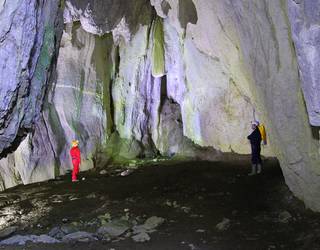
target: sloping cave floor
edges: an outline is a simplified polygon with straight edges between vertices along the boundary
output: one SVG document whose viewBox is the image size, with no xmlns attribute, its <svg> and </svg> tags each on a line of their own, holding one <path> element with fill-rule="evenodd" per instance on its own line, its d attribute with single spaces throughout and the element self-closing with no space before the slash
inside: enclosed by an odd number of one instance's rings
<svg viewBox="0 0 320 250">
<path fill-rule="evenodd" d="M 115 249 L 163 250 L 168 249 L 277 249 L 320 249 L 320 215 L 305 209 L 304 205 L 294 197 L 285 185 L 281 170 L 276 160 L 272 159 L 266 160 L 262 174 L 250 178 L 247 174 L 250 169 L 249 159 L 239 161 L 215 162 L 170 162 L 142 167 L 124 177 L 113 171 L 102 176 L 98 170 L 79 174 L 86 179 L 77 183 L 70 183 L 70 176 L 65 176 L 58 180 L 16 187 L 0 193 L 0 220 L 8 225 L 20 225 L 16 234 L 47 234 L 52 228 L 73 222 L 80 230 L 94 233 L 99 226 L 89 222 L 97 222 L 101 215 L 109 214 L 111 219 L 123 216 L 128 220 L 140 222 L 152 216 L 162 217 L 166 220 L 154 232 L 150 233 L 150 241 L 142 243 L 133 242 L 129 231 L 123 236 L 106 241 L 101 240 L 84 243 L 77 242 L 53 244 L 28 244 L 24 246 L 0 246 L 0 248 L 11 250 L 16 249 Z M 220 231 L 216 225 L 224 220 L 224 222 Z"/>
</svg>

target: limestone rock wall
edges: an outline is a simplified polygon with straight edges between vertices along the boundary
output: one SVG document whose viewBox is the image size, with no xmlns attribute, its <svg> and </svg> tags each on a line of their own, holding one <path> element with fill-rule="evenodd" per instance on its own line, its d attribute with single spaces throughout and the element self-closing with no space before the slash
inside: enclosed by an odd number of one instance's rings
<svg viewBox="0 0 320 250">
<path fill-rule="evenodd" d="M 67 171 L 71 166 L 68 153 L 71 139 L 79 138 L 83 157 L 83 169 L 90 169 L 96 164 L 107 164 L 110 158 L 129 159 L 140 157 L 154 157 L 158 155 L 216 159 L 223 156 L 220 152 L 250 153 L 250 147 L 246 137 L 250 131 L 250 121 L 257 119 L 264 123 L 268 133 L 269 145 L 263 148 L 263 155 L 278 157 L 287 183 L 292 191 L 312 209 L 320 210 L 319 158 L 317 129 L 308 124 L 317 125 L 317 49 L 317 20 L 312 1 L 222 0 L 217 1 L 199 0 L 148 0 L 130 1 L 66 0 L 64 15 L 65 26 L 60 46 L 57 66 L 50 69 L 52 76 L 50 84 L 44 85 L 46 80 L 37 85 L 48 91 L 39 93 L 36 117 L 30 124 L 30 132 L 15 152 L 0 161 L 0 189 L 6 188 L 21 182 L 26 183 L 52 178 Z M 4 126 L 2 130 L 11 135 L 4 148 L 11 147 L 19 137 Z M 10 111 L 4 106 L 0 115 Z M 48 68 L 41 68 L 41 72 L 45 75 Z M 5 13 L 9 16 L 10 11 L 0 12 L 0 17 Z M 13 123 L 13 128 L 17 130 L 17 123 Z M 17 100 L 23 100 L 23 94 Z"/>
<path fill-rule="evenodd" d="M 55 178 L 57 175 L 66 173 L 71 168 L 69 152 L 70 148 L 70 143 L 73 139 L 77 139 L 81 142 L 82 162 L 81 169 L 86 170 L 93 167 L 94 154 L 105 144 L 108 136 L 111 132 L 112 126 L 112 118 L 110 114 L 110 82 L 113 76 L 112 62 L 114 51 L 112 36 L 108 35 L 101 37 L 85 32 L 81 27 L 80 23 L 76 22 L 66 25 L 62 36 L 57 63 L 55 76 L 48 88 L 40 118 L 35 123 L 34 132 L 27 137 L 14 153 L 1 160 L 0 163 L 3 169 L 10 169 L 10 173 L 4 172 L 5 187 L 13 186 L 5 180 L 15 180 L 18 184 L 19 176 L 23 183 L 27 183 Z"/>
<path fill-rule="evenodd" d="M 112 118 L 107 114 L 110 114 L 110 83 L 112 76 L 113 44 L 112 37 L 108 35 L 101 37 L 85 32 L 81 27 L 80 23 L 75 22 L 67 25 L 64 30 L 61 42 L 59 56 L 57 63 L 56 78 L 50 87 L 49 94 L 43 111 L 45 123 L 53 131 L 48 131 L 49 137 L 49 141 L 56 156 L 57 163 L 60 173 L 64 173 L 70 169 L 70 160 L 69 155 L 70 143 L 73 139 L 77 139 L 81 142 L 82 160 L 82 169 L 85 170 L 93 167 L 93 154 L 98 150 L 99 146 L 105 143 L 112 126 Z"/>
<path fill-rule="evenodd" d="M 243 61 L 239 37 L 231 19 L 222 1 L 188 1 L 183 4 L 178 1 L 166 1 L 171 6 L 164 23 L 165 29 L 166 65 L 168 84 L 168 95 L 181 105 L 184 134 L 198 145 L 205 146 L 211 146 L 224 152 L 248 153 L 249 148 L 246 137 L 250 130 L 250 121 L 257 119 L 261 120 L 268 128 L 269 124 L 262 116 L 262 110 L 256 102 L 254 92 L 250 87 L 251 82 L 250 75 L 244 69 L 245 65 Z M 264 149 L 264 154 L 273 155 L 271 147 Z"/>
<path fill-rule="evenodd" d="M 148 13 L 150 10 L 149 0 L 137 0 L 133 1 L 125 0 L 107 0 L 103 1 L 99 0 L 65 0 L 65 4 L 64 19 L 67 24 L 76 21 L 80 21 L 83 28 L 85 31 L 95 34 L 102 35 L 115 30 L 125 28 L 124 26 L 128 26 L 129 35 L 136 32 L 139 24 L 148 24 L 149 22 Z"/>
<path fill-rule="evenodd" d="M 270 122 L 270 135 L 275 153 L 280 161 L 286 182 L 291 190 L 311 208 L 315 210 L 320 207 L 319 165 L 318 140 L 314 135 L 308 121 L 308 116 L 304 101 L 299 77 L 295 51 L 292 42 L 286 1 L 262 1 L 257 4 L 233 4 L 229 7 L 235 10 L 234 20 L 237 25 L 239 36 L 241 40 L 241 46 L 247 67 L 253 78 L 253 85 L 260 105 L 264 106 L 264 115 Z M 255 26 L 249 25 L 255 21 Z"/>
<path fill-rule="evenodd" d="M 288 11 L 289 19 L 291 24 L 292 36 L 296 50 L 297 58 L 299 66 L 299 71 L 301 78 L 301 82 L 306 104 L 308 111 L 310 123 L 314 126 L 320 126 L 320 87 L 319 83 L 320 77 L 320 73 L 319 69 L 320 63 L 320 32 L 319 23 L 320 19 L 319 15 L 320 7 L 320 1 L 316 0 L 308 0 L 302 1 L 292 0 L 288 0 Z"/>
<path fill-rule="evenodd" d="M 306 41 L 305 47 L 309 53 L 298 51 L 301 41 L 293 34 L 298 52 L 298 57 L 303 84 L 301 88 L 295 51 L 293 45 L 289 16 L 301 27 L 301 18 L 296 18 L 298 9 L 303 18 L 303 6 L 311 11 L 311 2 L 289 1 L 289 11 L 286 1 L 193 1 L 199 19 L 193 25 L 195 14 L 189 14 L 195 10 L 189 3 L 184 8 L 179 1 L 167 1 L 151 1 L 158 13 L 166 19 L 167 31 L 175 35 L 174 41 L 178 41 L 175 47 L 171 41 L 167 47 L 180 53 L 181 67 L 176 56 L 170 62 L 165 62 L 168 69 L 168 93 L 181 104 L 184 129 L 184 134 L 200 145 L 211 145 L 223 151 L 245 152 L 248 148 L 244 140 L 246 131 L 246 122 L 253 118 L 253 113 L 265 124 L 269 133 L 270 150 L 279 158 L 287 183 L 293 192 L 304 201 L 311 209 L 318 209 L 320 204 L 319 187 L 319 168 L 318 137 L 315 129 L 310 128 L 307 112 L 304 105 L 304 98 L 309 108 L 309 116 L 312 123 L 312 113 L 315 109 L 316 97 L 316 84 L 304 78 L 309 77 L 316 81 L 316 71 L 304 64 L 309 61 L 316 66 L 315 53 L 310 53 L 313 47 L 308 46 L 308 38 L 299 33 Z M 163 10 L 164 2 L 170 5 L 168 13 Z M 192 9 L 188 11 L 189 15 L 184 16 L 185 8 Z M 185 27 L 186 17 L 191 21 Z M 293 7 L 296 11 L 292 18 Z M 314 96 L 313 101 L 308 95 Z M 176 76 L 169 76 L 174 72 Z M 303 99 L 302 89 L 305 94 Z"/>
<path fill-rule="evenodd" d="M 143 123 L 145 127 L 138 128 L 139 124 L 136 124 L 137 131 L 140 135 L 126 137 L 119 122 L 119 130 L 121 136 L 111 134 L 116 132 L 113 127 L 118 117 L 113 110 L 118 108 L 116 95 L 112 96 L 112 91 L 119 91 L 121 87 L 115 89 L 110 85 L 124 79 L 123 84 L 128 84 L 128 79 L 135 84 L 139 81 L 133 77 L 139 70 L 133 66 L 136 61 L 135 49 L 130 50 L 129 43 L 135 44 L 136 48 L 140 47 L 140 38 L 145 36 L 147 45 L 148 33 L 151 28 L 151 18 L 152 10 L 150 5 L 144 6 L 140 3 L 130 7 L 122 3 L 119 9 L 126 8 L 131 11 L 133 7 L 140 8 L 141 14 L 135 18 L 128 14 L 128 11 L 118 13 L 120 24 L 111 32 L 99 32 L 95 30 L 90 33 L 84 30 L 86 26 L 77 21 L 77 17 L 69 23 L 67 17 L 71 4 L 67 0 L 64 15 L 66 24 L 63 32 L 56 66 L 51 69 L 52 77 L 50 83 L 46 85 L 46 94 L 41 103 L 37 117 L 33 122 L 29 135 L 23 141 L 15 152 L 8 155 L 0 161 L 0 184 L 1 190 L 21 183 L 27 183 L 51 179 L 72 169 L 69 153 L 71 139 L 78 139 L 81 145 L 82 159 L 81 170 L 86 170 L 92 168 L 97 160 L 105 162 L 114 154 L 124 158 L 134 158 L 141 154 L 142 143 L 138 143 L 135 138 L 141 139 L 146 130 L 148 125 L 145 120 L 150 118 L 146 115 L 139 120 L 132 120 L 126 117 L 127 126 L 137 122 Z M 141 62 L 136 62 L 139 69 L 145 67 L 147 73 L 141 72 L 141 82 L 147 82 L 151 68 L 150 58 L 148 66 L 143 64 L 146 60 L 142 58 L 148 49 L 141 47 Z M 135 95 L 141 95 L 141 103 L 131 107 L 138 113 L 143 106 L 149 90 L 146 86 L 141 86 Z M 123 60 L 119 61 L 119 56 L 134 60 L 131 65 L 129 61 Z M 123 70 L 126 78 L 120 77 L 118 72 Z M 132 80 L 126 74 L 129 69 L 132 73 Z M 102 10 L 89 3 L 88 7 L 93 6 L 98 11 Z M 143 25 L 145 19 L 149 20 L 148 25 Z M 102 24 L 97 23 L 97 28 Z M 141 27 L 141 31 L 135 29 Z M 103 153 L 107 157 L 102 157 Z M 125 98 L 130 96 L 126 94 Z M 134 38 L 130 38 L 135 34 Z"/>
<path fill-rule="evenodd" d="M 9 187 L 18 184 L 22 180 L 26 183 L 30 180 L 30 176 L 33 168 L 28 165 L 28 161 L 31 157 L 29 148 L 27 142 L 30 135 L 25 139 L 26 135 L 31 133 L 36 129 L 35 124 L 41 117 L 41 111 L 48 81 L 59 48 L 61 32 L 63 27 L 62 10 L 59 1 L 26 1 L 15 0 L 11 1 L 0 1 L 0 158 L 4 157 L 16 149 L 22 140 L 24 140 L 14 155 L 9 155 L 7 158 L 0 161 L 0 188 Z M 46 173 L 52 171 L 44 165 L 45 168 L 41 170 Z M 36 144 L 40 147 L 39 151 L 45 150 L 42 144 Z M 51 175 L 42 174 L 47 176 L 43 179 L 49 179 Z"/>
<path fill-rule="evenodd" d="M 61 13 L 58 1 L 38 1 L 34 0 L 28 1 L 12 0 L 14 1 L 0 1 L 0 8 L 0 72 L 0 153 L 3 157 L 8 152 L 15 149 L 19 142 L 32 128 L 33 123 L 40 112 L 46 86 L 47 73 L 50 67 L 53 56 L 58 49 L 57 45 L 62 27 L 59 23 L 61 19 Z"/>
</svg>

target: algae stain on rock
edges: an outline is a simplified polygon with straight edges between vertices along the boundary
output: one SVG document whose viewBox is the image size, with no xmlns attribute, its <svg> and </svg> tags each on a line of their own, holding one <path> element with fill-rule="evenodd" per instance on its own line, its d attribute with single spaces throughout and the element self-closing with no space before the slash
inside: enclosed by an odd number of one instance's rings
<svg viewBox="0 0 320 250">
<path fill-rule="evenodd" d="M 157 17 L 153 24 L 153 33 L 152 31 L 153 38 L 152 59 L 152 75 L 155 77 L 160 77 L 164 75 L 165 73 L 165 63 L 164 38 L 163 23 L 161 18 Z"/>
<path fill-rule="evenodd" d="M 47 71 L 50 66 L 53 53 L 54 53 L 55 47 L 54 38 L 55 40 L 55 32 L 53 27 L 51 26 L 46 26 L 45 29 L 44 39 L 38 62 L 36 69 L 35 74 L 36 79 L 40 81 L 44 81 L 46 76 L 45 72 Z"/>
</svg>

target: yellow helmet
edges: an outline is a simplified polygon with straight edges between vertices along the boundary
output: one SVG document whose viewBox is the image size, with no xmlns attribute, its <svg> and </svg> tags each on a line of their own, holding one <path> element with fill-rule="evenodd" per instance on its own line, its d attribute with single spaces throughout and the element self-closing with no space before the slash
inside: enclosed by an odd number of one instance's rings
<svg viewBox="0 0 320 250">
<path fill-rule="evenodd" d="M 79 145 L 79 141 L 77 140 L 72 140 L 71 144 L 73 148 L 74 147 L 75 147 Z"/>
</svg>

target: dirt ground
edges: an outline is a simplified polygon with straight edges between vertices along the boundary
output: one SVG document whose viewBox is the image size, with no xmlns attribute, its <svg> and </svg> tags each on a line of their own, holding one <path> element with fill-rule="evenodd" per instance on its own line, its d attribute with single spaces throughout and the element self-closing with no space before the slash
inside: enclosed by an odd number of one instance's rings
<svg viewBox="0 0 320 250">
<path fill-rule="evenodd" d="M 190 162 L 176 163 L 170 162 L 143 167 L 124 177 L 114 174 L 102 175 L 94 171 L 81 174 L 86 180 L 71 184 L 69 175 L 57 180 L 13 188 L 0 194 L 0 222 L 10 225 L 20 225 L 16 234 L 47 234 L 50 229 L 66 222 L 75 221 L 87 225 L 101 214 L 109 213 L 113 217 L 126 215 L 137 220 L 154 216 L 162 217 L 166 220 L 156 231 L 150 234 L 151 240 L 143 243 L 134 242 L 129 236 L 110 241 L 100 241 L 85 243 L 75 243 L 46 245 L 42 244 L 28 244 L 24 246 L 0 246 L 0 249 L 32 249 L 37 250 L 52 249 L 68 249 L 87 250 L 92 249 L 135 250 L 167 250 L 184 249 L 188 250 L 257 249 L 320 249 L 320 215 L 305 209 L 303 204 L 292 196 L 285 183 L 278 163 L 274 160 L 270 159 L 265 162 L 262 174 L 251 177 L 247 176 L 250 164 L 248 159 L 240 162 Z M 226 218 L 228 222 L 221 231 L 215 226 Z"/>
</svg>

